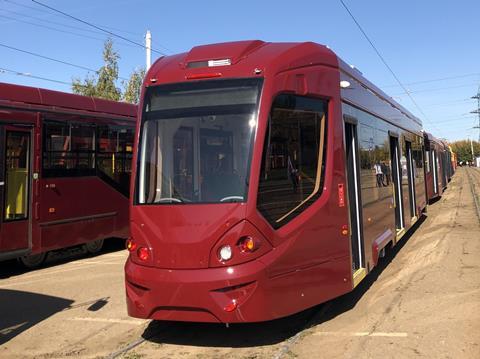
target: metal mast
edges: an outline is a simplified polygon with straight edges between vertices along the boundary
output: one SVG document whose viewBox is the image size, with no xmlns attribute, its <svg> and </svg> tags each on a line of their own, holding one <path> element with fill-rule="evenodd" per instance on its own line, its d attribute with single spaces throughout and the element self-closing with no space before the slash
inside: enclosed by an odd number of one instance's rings
<svg viewBox="0 0 480 359">
<path fill-rule="evenodd" d="M 473 111 L 471 111 L 471 113 L 476 114 L 478 114 L 478 126 L 472 127 L 475 129 L 479 129 L 479 135 L 478 140 L 480 143 L 480 84 L 477 93 L 477 95 L 472 97 L 472 99 L 477 99 L 477 110 Z"/>
<path fill-rule="evenodd" d="M 148 71 L 151 65 L 151 40 L 152 42 L 151 32 L 148 30 L 145 37 L 146 61 L 146 71 Z"/>
</svg>

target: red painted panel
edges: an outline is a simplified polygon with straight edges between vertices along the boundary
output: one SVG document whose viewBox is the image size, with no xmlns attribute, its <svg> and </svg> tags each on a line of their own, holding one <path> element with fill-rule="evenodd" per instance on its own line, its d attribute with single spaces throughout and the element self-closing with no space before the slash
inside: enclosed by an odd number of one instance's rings
<svg viewBox="0 0 480 359">
<path fill-rule="evenodd" d="M 2 223 L 0 227 L 0 253 L 5 252 L 22 249 L 28 249 L 28 220 L 20 220 L 16 221 L 6 222 Z"/>
<path fill-rule="evenodd" d="M 211 250 L 217 241 L 229 230 L 245 217 L 245 204 L 199 204 L 197 205 L 149 205 L 136 207 L 132 214 L 131 230 L 133 239 L 140 245 L 145 245 L 152 249 L 153 263 L 158 268 L 207 268 Z"/>
<path fill-rule="evenodd" d="M 76 178 L 52 178 L 39 180 L 40 186 L 40 220 L 34 225 L 39 227 L 41 231 L 41 250 L 49 250 L 56 249 L 107 237 L 117 237 L 126 238 L 128 234 L 128 199 L 97 177 L 78 177 Z"/>
</svg>

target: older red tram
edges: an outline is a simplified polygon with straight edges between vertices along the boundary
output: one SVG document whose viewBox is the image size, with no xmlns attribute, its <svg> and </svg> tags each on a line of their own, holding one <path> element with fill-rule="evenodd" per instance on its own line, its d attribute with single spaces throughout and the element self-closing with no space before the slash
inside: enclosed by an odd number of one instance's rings
<svg viewBox="0 0 480 359">
<path fill-rule="evenodd" d="M 0 260 L 18 258 L 28 267 L 40 265 L 49 251 L 84 243 L 88 251 L 95 252 L 101 249 L 104 238 L 111 237 L 127 238 L 129 233 L 128 220 L 128 200 L 135 122 L 136 106 L 36 88 L 0 83 Z"/>
<path fill-rule="evenodd" d="M 135 143 L 132 189 L 130 254 L 125 267 L 128 312 L 131 316 L 151 319 L 232 323 L 264 321 L 292 314 L 350 291 L 355 288 L 375 265 L 385 246 L 397 243 L 419 217 L 426 206 L 423 149 L 424 140 L 420 121 L 325 47 L 314 43 L 268 43 L 260 41 L 243 41 L 195 47 L 189 52 L 159 59 L 148 72 L 145 80 Z"/>
</svg>

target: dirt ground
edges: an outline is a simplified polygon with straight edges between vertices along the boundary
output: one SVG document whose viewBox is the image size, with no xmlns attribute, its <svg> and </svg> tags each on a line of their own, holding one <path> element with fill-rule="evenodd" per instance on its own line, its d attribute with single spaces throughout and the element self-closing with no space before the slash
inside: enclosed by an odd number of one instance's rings
<svg viewBox="0 0 480 359">
<path fill-rule="evenodd" d="M 232 325 L 228 329 L 223 325 L 142 321 L 127 317 L 124 300 L 123 269 L 126 253 L 113 246 L 107 253 L 94 257 L 79 256 L 68 261 L 60 260 L 41 270 L 24 272 L 10 264 L 0 264 L 0 358 L 58 358 L 62 357 L 107 358 L 280 358 L 407 358 L 417 357 L 438 358 L 480 358 L 480 222 L 473 199 L 470 180 L 476 188 L 476 193 L 480 195 L 480 170 L 460 168 L 441 199 L 432 205 L 413 233 L 405 236 L 400 242 L 353 292 L 312 309 L 284 319 L 260 324 Z"/>
</svg>

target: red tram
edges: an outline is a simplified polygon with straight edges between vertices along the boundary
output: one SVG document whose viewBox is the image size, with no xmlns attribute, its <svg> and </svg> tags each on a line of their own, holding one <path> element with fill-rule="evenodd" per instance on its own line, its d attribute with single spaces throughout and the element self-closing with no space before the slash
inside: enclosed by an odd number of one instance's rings
<svg viewBox="0 0 480 359">
<path fill-rule="evenodd" d="M 135 124 L 136 106 L 124 103 L 119 103 L 43 89 L 0 83 L 0 260 L 18 258 L 28 267 L 40 266 L 48 251 L 85 243 L 87 251 L 94 252 L 101 250 L 104 238 L 111 237 L 127 238 L 129 233 L 128 220 L 128 199 Z"/>
<path fill-rule="evenodd" d="M 314 43 L 266 43 L 259 40 L 198 46 L 188 52 L 159 59 L 149 71 L 145 79 L 134 151 L 131 214 L 131 237 L 127 243 L 130 254 L 125 267 L 128 313 L 134 317 L 170 320 L 232 323 L 264 321 L 289 315 L 341 295 L 354 289 L 375 266 L 385 246 L 396 243 L 417 220 L 426 206 L 422 125 L 420 121 L 325 47 Z"/>
</svg>

